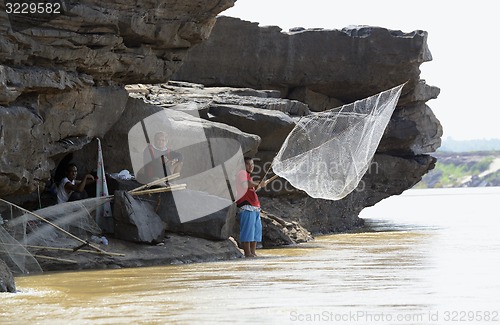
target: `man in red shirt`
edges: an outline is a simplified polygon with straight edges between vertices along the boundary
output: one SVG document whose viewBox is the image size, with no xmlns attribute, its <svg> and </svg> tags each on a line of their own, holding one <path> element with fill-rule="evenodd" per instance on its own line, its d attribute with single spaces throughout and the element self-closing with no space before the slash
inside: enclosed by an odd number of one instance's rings
<svg viewBox="0 0 500 325">
<path fill-rule="evenodd" d="M 243 247 L 245 257 L 256 257 L 256 243 L 262 241 L 262 227 L 260 215 L 260 203 L 256 191 L 261 187 L 259 182 L 253 181 L 250 175 L 254 168 L 253 158 L 245 157 L 245 169 L 237 173 L 236 178 L 236 184 L 237 194 L 239 198 L 236 202 L 239 208 L 240 230 L 240 241 Z"/>
</svg>

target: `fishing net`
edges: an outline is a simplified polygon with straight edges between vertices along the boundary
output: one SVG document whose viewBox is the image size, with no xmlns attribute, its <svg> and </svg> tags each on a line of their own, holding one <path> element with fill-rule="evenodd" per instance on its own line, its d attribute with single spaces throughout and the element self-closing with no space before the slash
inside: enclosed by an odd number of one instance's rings
<svg viewBox="0 0 500 325">
<path fill-rule="evenodd" d="M 289 181 L 293 186 L 304 191 L 312 197 L 333 200 L 342 199 L 356 188 L 369 166 L 398 101 L 403 85 L 393 88 L 362 100 L 330 110 L 301 118 L 288 136 L 274 160 L 272 166 L 275 173 Z"/>
<path fill-rule="evenodd" d="M 13 273 L 21 273 L 25 274 L 42 272 L 37 260 L 36 250 L 51 247 L 62 247 L 71 246 L 76 247 L 91 236 L 100 234 L 102 231 L 95 221 L 95 211 L 99 206 L 111 201 L 112 197 L 99 197 L 50 206 L 31 213 L 6 201 L 0 199 L 0 213 L 2 217 L 3 226 L 0 230 L 0 256 L 7 264 Z"/>
<path fill-rule="evenodd" d="M 24 274 L 37 273 L 41 273 L 42 270 L 38 262 L 32 254 L 1 226 L 0 227 L 0 259 L 4 261 L 13 274 L 19 273 Z"/>
</svg>

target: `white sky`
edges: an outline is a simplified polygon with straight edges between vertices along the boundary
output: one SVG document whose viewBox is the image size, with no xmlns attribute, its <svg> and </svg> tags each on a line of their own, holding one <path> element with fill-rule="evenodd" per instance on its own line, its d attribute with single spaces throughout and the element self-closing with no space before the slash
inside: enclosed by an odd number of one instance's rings
<svg viewBox="0 0 500 325">
<path fill-rule="evenodd" d="M 425 79 L 429 85 L 437 86 L 442 90 L 438 98 L 427 102 L 443 125 L 444 133 L 443 138 L 452 137 L 459 140 L 489 138 L 500 138 L 499 108 L 495 99 L 500 92 L 500 83 L 495 82 L 495 77 L 500 77 L 500 54 L 496 51 L 500 42 L 498 38 L 498 13 L 494 1 L 486 0 L 466 1 L 422 0 L 418 1 L 374 0 L 341 1 L 329 0 L 237 0 L 234 7 L 220 14 L 260 23 L 260 25 L 277 25 L 286 31 L 292 27 L 339 29 L 351 25 L 370 25 L 410 32 L 418 29 L 428 31 L 428 45 L 434 60 L 421 65 L 421 79 Z"/>
</svg>

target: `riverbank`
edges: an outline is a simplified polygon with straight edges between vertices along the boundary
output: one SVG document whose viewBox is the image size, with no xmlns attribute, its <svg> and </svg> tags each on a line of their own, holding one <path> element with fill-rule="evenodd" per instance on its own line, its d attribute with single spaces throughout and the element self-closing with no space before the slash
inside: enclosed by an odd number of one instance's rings
<svg viewBox="0 0 500 325">
<path fill-rule="evenodd" d="M 26 232 L 25 237 L 17 235 L 17 240 L 26 244 L 25 248 L 8 249 L 5 257 L 14 275 L 29 274 L 37 274 L 43 272 L 112 269 L 209 262 L 242 258 L 244 253 L 238 247 L 239 223 L 230 207 L 217 214 L 205 217 L 202 221 L 179 224 L 174 222 L 176 219 L 173 211 L 162 211 L 161 216 L 169 216 L 164 222 L 169 223 L 166 232 L 152 239 L 145 235 L 152 232 L 156 224 L 152 222 L 153 215 L 148 215 L 146 210 L 135 211 L 141 218 L 125 221 L 120 219 L 124 224 L 115 219 L 116 234 L 106 235 L 105 243 L 101 242 L 97 236 L 91 236 L 92 223 L 87 224 L 87 219 L 76 219 L 68 209 L 68 215 L 61 215 L 59 224 L 73 233 L 60 228 L 56 229 L 40 222 L 28 223 L 18 229 Z M 312 234 L 295 221 L 283 219 L 262 210 L 261 216 L 263 228 L 262 247 L 269 247 L 293 245 L 313 239 Z M 13 236 L 16 231 L 16 223 L 10 221 L 5 224 Z M 20 254 L 30 254 L 30 259 L 23 261 L 16 258 Z M 84 241 L 88 238 L 90 242 L 87 246 Z M 129 184 L 133 189 L 138 186 L 134 184 Z M 143 201 L 144 205 L 148 205 L 150 201 Z M 81 209 L 92 208 L 82 205 Z M 175 206 L 173 202 L 166 206 Z M 55 212 L 48 206 L 51 213 Z M 81 231 L 87 231 L 85 236 Z M 26 236 L 30 238 L 26 243 Z M 44 211 L 43 216 L 49 212 Z M 165 201 L 168 197 L 162 197 Z M 115 211 L 117 206 L 115 201 Z"/>
<path fill-rule="evenodd" d="M 107 237 L 108 245 L 91 243 L 95 247 L 99 248 L 104 252 L 100 252 L 87 245 L 76 251 L 72 250 L 81 244 L 71 239 L 59 239 L 58 247 L 36 248 L 30 248 L 30 251 L 36 259 L 44 273 L 51 272 L 115 269 L 135 268 L 142 267 L 174 265 L 206 262 L 223 261 L 244 258 L 243 251 L 239 249 L 236 242 L 232 237 L 226 240 L 215 241 L 191 236 L 172 233 L 168 233 L 162 242 L 155 245 L 141 244 Z M 15 279 L 5 264 L 4 270 L 0 269 L 0 292 L 16 292 Z M 15 278 L 22 274 L 14 274 Z"/>
<path fill-rule="evenodd" d="M 110 255 L 99 253 L 90 247 L 85 247 L 75 252 L 71 249 L 79 245 L 69 241 L 60 247 L 71 250 L 44 249 L 38 249 L 35 254 L 50 257 L 55 259 L 39 258 L 38 262 L 44 271 L 58 271 L 123 268 L 153 266 L 175 264 L 183 264 L 199 262 L 206 262 L 235 259 L 244 257 L 242 253 L 233 240 L 214 241 L 195 237 L 169 233 L 161 243 L 154 245 L 141 244 L 129 242 L 113 238 L 108 238 L 108 245 L 92 244 L 111 254 Z"/>
</svg>

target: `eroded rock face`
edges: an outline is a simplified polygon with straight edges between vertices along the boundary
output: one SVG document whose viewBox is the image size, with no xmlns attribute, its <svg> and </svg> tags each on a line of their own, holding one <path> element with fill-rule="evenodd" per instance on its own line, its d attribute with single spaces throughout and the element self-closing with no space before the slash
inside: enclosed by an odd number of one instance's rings
<svg viewBox="0 0 500 325">
<path fill-rule="evenodd" d="M 344 231 L 364 224 L 357 216 L 362 209 L 392 195 L 397 195 L 416 184 L 426 172 L 434 167 L 435 159 L 429 155 L 415 154 L 413 150 L 417 147 L 417 138 L 423 149 L 432 147 L 439 138 L 434 132 L 441 129 L 439 123 L 430 110 L 423 102 L 414 101 L 412 106 L 402 106 L 395 112 L 380 146 L 367 172 L 355 191 L 340 201 L 331 201 L 311 198 L 289 184 L 286 180 L 279 178 L 259 192 L 263 209 L 288 223 L 297 222 L 313 233 L 327 233 Z M 246 153 L 251 156 L 257 149 L 255 174 L 263 176 L 287 135 L 301 116 L 291 113 L 295 101 L 280 98 L 280 105 L 274 105 L 276 98 L 266 98 L 263 92 L 226 87 L 207 87 L 197 84 L 170 82 L 162 85 L 135 85 L 128 88 L 132 96 L 136 97 L 134 106 L 129 107 L 124 116 L 128 116 L 115 125 L 110 133 L 105 138 L 113 135 L 121 139 L 123 145 L 126 137 L 123 131 L 131 129 L 126 121 L 133 121 L 152 113 L 144 109 L 148 107 L 153 111 L 161 110 L 161 106 L 169 106 L 165 111 L 171 114 L 187 115 L 185 108 L 190 106 L 192 114 L 206 115 L 208 126 L 213 120 L 225 123 L 220 125 L 229 124 L 246 131 L 243 135 L 258 134 L 261 140 L 261 144 Z M 288 236 L 284 232 L 275 238 L 278 242 L 291 244 L 294 240 L 282 239 Z M 410 117 L 405 123 L 406 115 L 416 115 L 413 123 Z M 120 157 L 120 152 L 116 151 L 112 156 Z M 417 105 L 423 105 L 425 109 L 420 109 Z M 266 239 L 266 246 L 272 241 Z M 189 115 L 189 119 L 199 119 Z M 241 138 L 239 143 L 247 143 Z"/>
<path fill-rule="evenodd" d="M 183 112 L 205 119 L 204 124 L 209 125 L 212 121 L 216 125 L 230 125 L 246 133 L 257 135 L 261 140 L 258 148 L 245 145 L 249 142 L 241 137 L 236 138 L 242 145 L 243 153 L 253 157 L 258 150 L 278 150 L 286 137 L 295 125 L 294 117 L 298 117 L 311 113 L 306 105 L 300 101 L 277 98 L 279 93 L 272 91 L 224 87 L 204 87 L 203 85 L 171 81 L 166 84 L 156 85 L 135 85 L 127 87 L 132 97 L 139 99 L 147 103 L 152 107 L 169 107 L 168 114 L 176 114 L 173 112 Z M 129 110 L 135 112 L 132 118 L 136 118 L 140 109 L 135 108 Z"/>
<path fill-rule="evenodd" d="M 439 88 L 427 85 L 420 77 L 419 65 L 432 59 L 426 43 L 427 33 L 421 30 L 407 33 L 376 27 L 361 26 L 345 28 L 341 30 L 304 29 L 297 28 L 289 32 L 282 32 L 277 26 L 261 27 L 256 24 L 229 17 L 220 17 L 209 39 L 189 53 L 183 66 L 174 75 L 175 79 L 216 86 L 247 87 L 278 90 L 282 97 L 303 101 L 312 112 L 336 107 L 364 98 L 406 82 L 400 99 L 375 156 L 372 165 L 356 190 L 340 201 L 329 201 L 312 199 L 294 188 L 284 180 L 278 180 L 261 193 L 264 209 L 280 217 L 298 221 L 313 233 L 341 231 L 363 223 L 356 217 L 362 209 L 392 195 L 396 195 L 416 184 L 426 172 L 434 167 L 435 159 L 427 155 L 435 151 L 441 144 L 442 127 L 426 102 L 438 96 Z M 261 176 L 276 154 L 276 144 L 263 136 L 257 155 Z M 249 117 L 244 126 L 246 132 L 253 133 L 263 132 L 260 123 Z M 243 114 L 229 111 L 211 118 L 225 118 L 228 124 L 239 124 L 234 116 Z M 278 130 L 279 123 L 274 123 Z"/>
<path fill-rule="evenodd" d="M 105 83 L 113 82 L 123 84 L 146 82 L 152 83 L 166 81 L 181 64 L 184 56 L 189 48 L 207 38 L 213 26 L 217 14 L 233 5 L 234 0 L 209 0 L 175 1 L 159 0 L 106 2 L 91 0 L 82 0 L 76 5 L 70 6 L 60 15 L 40 26 L 35 18 L 26 21 L 26 28 L 13 30 L 3 4 L 0 12 L 1 40 L 0 57 L 2 64 L 9 66 L 26 66 L 55 71 L 62 69 L 68 72 L 78 72 L 80 76 L 89 75 L 94 81 Z"/>
<path fill-rule="evenodd" d="M 432 59 L 426 43 L 427 32 L 406 33 L 373 27 L 359 27 L 340 30 L 296 30 L 285 34 L 277 27 L 260 27 L 256 24 L 226 17 L 218 19 L 210 39 L 193 49 L 179 72 L 175 74 L 190 47 L 208 37 L 217 13 L 232 5 L 234 1 L 144 1 L 139 6 L 128 0 L 110 4 L 87 0 L 70 7 L 67 13 L 43 24 L 11 29 L 4 9 L 0 11 L 0 147 L 3 153 L 0 162 L 0 195 L 28 192 L 36 189 L 37 181 L 47 179 L 57 163 L 67 153 L 86 147 L 75 155 L 75 161 L 89 161 L 89 172 L 95 164 L 95 137 L 101 137 L 107 171 L 133 170 L 130 154 L 126 149 L 130 127 L 149 116 L 164 110 L 173 122 L 174 129 L 185 130 L 201 124 L 205 135 L 236 138 L 244 153 L 260 158 L 259 167 L 271 161 L 286 135 L 300 117 L 369 96 L 407 81 L 397 108 L 375 157 L 378 168 L 364 176 L 362 186 L 343 200 L 334 202 L 310 199 L 298 190 L 271 189 L 262 193 L 264 208 L 285 222 L 298 221 L 313 233 L 345 230 L 361 223 L 357 216 L 361 209 L 413 186 L 434 165 L 434 159 L 426 155 L 439 147 L 442 128 L 425 102 L 439 94 L 439 89 L 425 84 L 420 78 L 419 65 Z M 179 82 L 146 86 L 136 84 L 165 82 L 171 77 L 202 83 L 188 86 Z M 135 84 L 126 90 L 123 84 Z M 143 147 L 135 149 L 141 154 Z"/>
<path fill-rule="evenodd" d="M 174 75 L 172 79 L 201 83 L 207 86 L 218 86 L 247 87 L 259 89 L 279 89 L 285 97 L 297 88 L 306 88 L 311 91 L 331 97 L 346 103 L 369 96 L 408 81 L 407 93 L 418 84 L 420 72 L 419 65 L 432 59 L 426 43 L 427 33 L 421 30 L 407 33 L 377 27 L 361 26 L 346 28 L 339 30 L 309 29 L 296 29 L 292 32 L 285 33 L 277 26 L 258 27 L 258 23 L 253 23 L 230 17 L 219 17 L 210 37 L 204 43 L 190 51 L 182 67 Z"/>
<path fill-rule="evenodd" d="M 123 84 L 146 82 L 165 82 L 180 65 L 189 48 L 207 38 L 214 24 L 216 15 L 232 5 L 235 0 L 211 1 L 132 1 L 106 2 L 91 0 L 84 0 L 66 7 L 61 14 L 50 20 L 44 20 L 43 24 L 32 15 L 15 24 L 6 13 L 4 1 L 0 3 L 0 148 L 2 155 L 0 162 L 0 195 L 27 193 L 34 190 L 38 183 L 48 179 L 51 171 L 65 154 L 80 149 L 96 137 L 102 137 L 120 117 L 125 107 L 128 97 Z"/>
<path fill-rule="evenodd" d="M 277 26 L 261 27 L 257 24 L 230 17 L 219 17 L 211 35 L 207 41 L 192 50 L 187 57 L 184 65 L 173 75 L 175 79 L 218 86 L 247 87 L 279 90 L 282 96 L 307 103 L 311 111 L 320 111 L 358 100 L 406 82 L 398 106 L 379 151 L 394 154 L 423 154 L 433 152 L 440 146 L 442 131 L 441 125 L 425 102 L 438 96 L 439 88 L 427 85 L 420 77 L 419 65 L 433 59 L 426 44 L 427 34 L 424 30 L 407 33 L 376 27 L 361 26 L 334 30 L 312 29 L 296 29 L 292 32 L 284 33 Z M 267 150 L 266 141 L 262 141 L 261 150 Z"/>
<path fill-rule="evenodd" d="M 56 167 L 55 159 L 62 154 L 80 149 L 95 137 L 102 137 L 120 115 L 127 100 L 127 94 L 125 90 L 119 87 L 86 87 L 65 92 L 22 96 L 18 99 L 26 103 L 14 101 L 10 105 L 0 107 L 1 138 L 0 145 L 2 156 L 0 163 L 0 195 L 28 192 L 36 189 L 37 182 L 50 178 L 50 171 Z"/>
<path fill-rule="evenodd" d="M 134 165 L 131 159 L 131 152 L 139 153 L 139 157 L 142 161 L 142 154 L 146 147 L 144 140 L 135 147 L 130 137 L 145 138 L 141 133 L 131 137 L 130 132 L 133 127 L 138 125 L 143 120 L 155 120 L 157 116 L 165 117 L 168 121 L 168 129 L 162 131 L 168 131 L 170 140 L 169 145 L 173 149 L 183 153 L 185 157 L 183 171 L 191 170 L 191 173 L 202 172 L 211 168 L 209 159 L 202 148 L 198 149 L 188 145 L 194 139 L 203 136 L 199 139 L 201 147 L 210 138 L 221 138 L 232 139 L 238 142 L 243 153 L 254 156 L 262 139 L 257 135 L 243 132 L 235 127 L 226 124 L 214 122 L 200 118 L 196 109 L 196 101 L 191 106 L 180 103 L 173 109 L 165 108 L 156 101 L 156 105 L 144 102 L 144 96 L 136 92 L 134 87 L 131 91 L 131 96 L 127 102 L 125 109 L 119 121 L 113 126 L 102 140 L 102 147 L 106 170 L 110 171 L 118 171 L 126 169 L 132 172 L 136 171 L 141 167 L 134 169 Z M 97 159 L 97 146 L 94 142 L 74 154 L 74 160 L 88 163 L 80 165 L 84 170 L 91 171 L 95 166 Z M 154 134 L 148 134 L 152 138 Z"/>
</svg>

